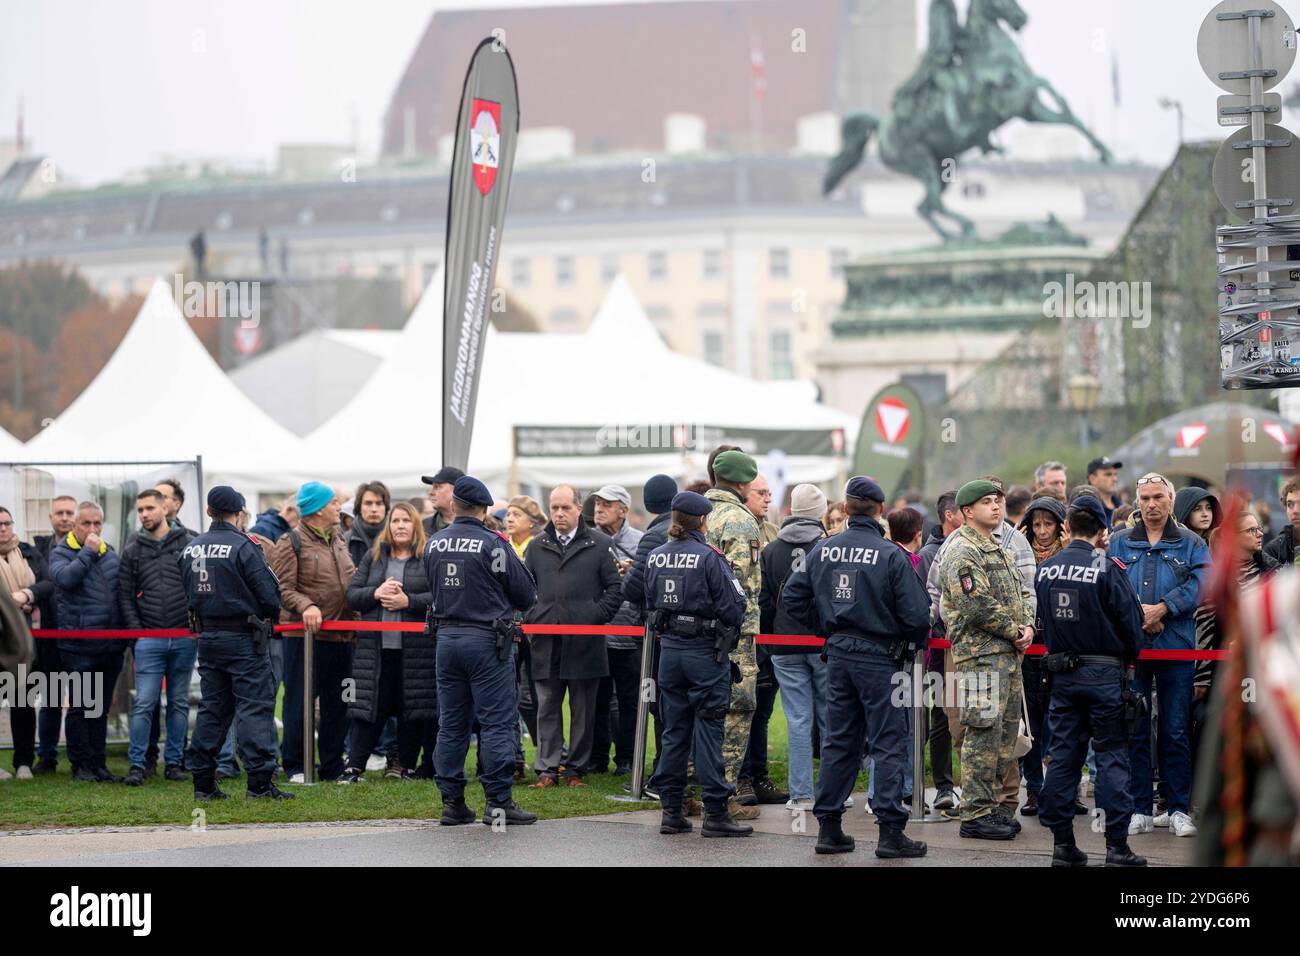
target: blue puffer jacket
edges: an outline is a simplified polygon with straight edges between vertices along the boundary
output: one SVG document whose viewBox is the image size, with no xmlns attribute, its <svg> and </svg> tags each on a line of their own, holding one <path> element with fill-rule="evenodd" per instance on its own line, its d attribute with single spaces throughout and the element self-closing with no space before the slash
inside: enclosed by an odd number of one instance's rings
<svg viewBox="0 0 1300 956">
<path fill-rule="evenodd" d="M 50 575 L 56 584 L 57 623 L 60 630 L 117 628 L 121 626 L 117 588 L 120 563 L 118 553 L 110 546 L 102 555 L 81 547 L 73 548 L 65 538 L 57 544 L 51 553 L 49 565 Z M 60 653 L 94 654 L 122 653 L 128 641 L 121 639 L 67 639 L 58 641 Z"/>
<path fill-rule="evenodd" d="M 1194 613 L 1209 576 L 1210 557 L 1207 545 L 1197 534 L 1178 525 L 1171 517 L 1167 522 L 1161 537 L 1154 545 L 1149 543 L 1144 523 L 1118 531 L 1111 536 L 1108 554 L 1119 559 L 1127 566 L 1128 576 L 1142 604 L 1157 604 L 1163 601 L 1171 610 L 1163 620 L 1164 628 L 1159 634 L 1149 635 L 1150 647 L 1164 649 L 1194 649 L 1196 645 Z"/>
</svg>

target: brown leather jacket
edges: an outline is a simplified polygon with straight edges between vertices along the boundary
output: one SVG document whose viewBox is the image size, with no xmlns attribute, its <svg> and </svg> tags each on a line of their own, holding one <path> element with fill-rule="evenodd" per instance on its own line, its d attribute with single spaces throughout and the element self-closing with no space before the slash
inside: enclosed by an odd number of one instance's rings
<svg viewBox="0 0 1300 956">
<path fill-rule="evenodd" d="M 282 606 L 280 619 L 283 624 L 301 622 L 303 612 L 313 605 L 320 609 L 323 621 L 355 620 L 357 615 L 346 607 L 346 591 L 354 571 L 343 533 L 338 527 L 332 529 L 328 546 L 316 532 L 303 523 L 296 530 L 282 534 L 271 550 L 270 566 L 279 580 Z M 354 633 L 322 630 L 316 634 L 317 640 L 329 642 L 348 642 L 354 640 Z M 300 541 L 300 554 L 294 555 L 293 535 Z M 303 637 L 303 631 L 285 632 L 286 637 Z"/>
</svg>

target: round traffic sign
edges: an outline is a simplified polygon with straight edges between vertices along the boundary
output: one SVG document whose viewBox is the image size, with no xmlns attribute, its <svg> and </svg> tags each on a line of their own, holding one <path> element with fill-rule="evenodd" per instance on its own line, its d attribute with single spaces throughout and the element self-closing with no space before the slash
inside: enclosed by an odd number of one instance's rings
<svg viewBox="0 0 1300 956">
<path fill-rule="evenodd" d="M 1274 16 L 1260 19 L 1261 53 L 1262 69 L 1276 70 L 1276 75 L 1262 78 L 1263 89 L 1268 90 L 1281 81 L 1292 67 L 1296 56 L 1296 32 L 1290 16 L 1274 0 L 1223 0 L 1212 9 L 1201 24 L 1197 39 L 1198 58 L 1203 69 L 1211 81 L 1228 93 L 1250 94 L 1250 78 L 1221 79 L 1220 74 L 1246 71 L 1252 67 L 1249 40 L 1249 18 L 1219 20 L 1216 15 L 1238 13 L 1248 10 L 1270 10 Z"/>
<path fill-rule="evenodd" d="M 1227 212 L 1239 221 L 1251 218 L 1255 215 L 1254 207 L 1236 208 L 1234 202 L 1252 200 L 1254 196 L 1254 173 L 1251 149 L 1234 149 L 1234 144 L 1250 140 L 1250 127 L 1242 127 L 1221 144 L 1215 156 L 1212 171 L 1212 182 L 1217 197 Z M 1300 145 L 1293 134 L 1284 127 L 1265 124 L 1265 137 L 1270 140 L 1290 141 L 1292 145 L 1285 147 L 1274 147 L 1266 149 L 1266 185 L 1269 198 L 1291 198 L 1294 205 L 1277 208 L 1278 215 L 1300 211 Z"/>
</svg>

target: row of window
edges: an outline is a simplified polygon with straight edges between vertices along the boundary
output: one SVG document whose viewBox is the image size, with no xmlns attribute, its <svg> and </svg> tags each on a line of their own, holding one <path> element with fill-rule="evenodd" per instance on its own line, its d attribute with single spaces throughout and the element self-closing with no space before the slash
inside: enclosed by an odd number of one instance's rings
<svg viewBox="0 0 1300 956">
<path fill-rule="evenodd" d="M 722 249 L 704 249 L 700 261 L 700 278 L 707 280 L 721 279 L 723 275 L 723 262 Z M 786 248 L 768 249 L 768 277 L 775 279 L 786 279 L 790 277 L 790 250 Z M 667 281 L 669 277 L 668 255 L 664 251 L 653 251 L 646 254 L 646 271 L 650 281 Z M 571 286 L 575 280 L 576 270 L 575 256 L 561 255 L 554 258 L 553 266 L 556 286 Z M 533 275 L 533 260 L 520 257 L 511 260 L 511 283 L 513 288 L 520 289 L 530 287 Z M 600 275 L 603 282 L 611 282 L 622 268 L 621 258 L 616 254 L 604 254 L 600 260 Z M 830 274 L 832 278 L 839 278 L 848 259 L 848 250 L 834 247 L 830 252 Z"/>
</svg>

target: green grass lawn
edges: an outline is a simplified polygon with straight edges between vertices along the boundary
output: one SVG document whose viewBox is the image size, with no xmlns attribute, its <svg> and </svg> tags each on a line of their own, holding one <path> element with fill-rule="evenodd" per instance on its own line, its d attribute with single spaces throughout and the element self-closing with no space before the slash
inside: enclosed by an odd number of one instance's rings
<svg viewBox="0 0 1300 956">
<path fill-rule="evenodd" d="M 0 783 L 0 829 L 77 826 L 193 825 L 196 807 L 201 808 L 210 824 L 433 818 L 440 813 L 441 801 L 433 781 L 385 781 L 379 772 L 371 772 L 364 783 L 348 786 L 327 782 L 311 786 L 290 786 L 279 780 L 280 787 L 298 794 L 294 801 L 245 801 L 245 778 L 223 782 L 222 787 L 233 799 L 195 805 L 191 782 L 168 782 L 157 776 L 139 788 L 72 781 L 66 755 L 61 755 L 57 774 Z M 548 819 L 620 812 L 658 807 L 656 803 L 620 802 L 607 799 L 622 794 L 628 775 L 592 774 L 582 789 L 556 788 L 538 791 L 516 783 L 513 797 L 524 808 Z M 787 776 L 786 756 L 787 724 L 778 699 L 769 727 L 769 773 L 773 780 L 784 786 Z M 470 781 L 466 795 L 469 804 L 480 812 L 485 804 L 482 788 L 474 781 L 475 753 L 471 746 L 466 771 Z M 126 744 L 110 744 L 108 766 L 118 774 L 126 774 Z M 531 768 L 534 747 L 525 739 L 525 748 Z M 859 775 L 858 789 L 866 787 L 865 775 Z M 533 782 L 534 774 L 529 770 L 527 783 Z M 650 733 L 651 757 L 654 742 Z"/>
</svg>

